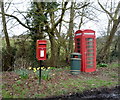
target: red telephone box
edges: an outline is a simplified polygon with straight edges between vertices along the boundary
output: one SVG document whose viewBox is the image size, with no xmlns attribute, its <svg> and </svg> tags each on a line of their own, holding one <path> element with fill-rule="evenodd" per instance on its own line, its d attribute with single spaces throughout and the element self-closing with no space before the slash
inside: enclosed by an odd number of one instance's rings
<svg viewBox="0 0 120 100">
<path fill-rule="evenodd" d="M 86 72 L 91 72 L 96 71 L 96 44 L 95 31 L 88 29 L 84 30 L 79 30 L 75 32 L 75 52 L 81 53 L 82 54 L 81 63 L 81 71 Z"/>
<path fill-rule="evenodd" d="M 45 40 L 37 40 L 36 45 L 36 58 L 39 60 L 46 60 L 46 45 L 47 41 Z"/>
</svg>

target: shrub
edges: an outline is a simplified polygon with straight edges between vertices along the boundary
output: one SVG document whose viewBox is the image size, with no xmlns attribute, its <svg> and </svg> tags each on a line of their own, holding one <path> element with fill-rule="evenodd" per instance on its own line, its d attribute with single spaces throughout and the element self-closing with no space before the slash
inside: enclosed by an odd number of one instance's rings
<svg viewBox="0 0 120 100">
<path fill-rule="evenodd" d="M 109 64 L 102 63 L 97 66 L 102 67 L 107 67 L 108 65 Z"/>
</svg>

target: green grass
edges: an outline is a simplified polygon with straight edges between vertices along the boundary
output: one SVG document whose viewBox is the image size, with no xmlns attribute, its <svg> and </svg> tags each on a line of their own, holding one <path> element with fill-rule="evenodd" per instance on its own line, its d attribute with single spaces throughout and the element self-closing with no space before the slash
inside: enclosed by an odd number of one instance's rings
<svg viewBox="0 0 120 100">
<path fill-rule="evenodd" d="M 46 94 L 41 94 L 35 93 L 33 97 L 34 98 L 41 98 L 46 97 Z"/>
<path fill-rule="evenodd" d="M 27 95 L 28 90 L 29 89 L 25 88 L 24 89 L 20 86 L 18 84 L 14 84 L 12 87 L 14 92 L 13 98 L 25 98 L 26 93 Z"/>
<path fill-rule="evenodd" d="M 73 78 L 71 77 L 67 79 L 64 76 L 63 80 L 62 78 L 57 81 L 58 82 L 52 82 L 51 84 L 51 80 L 42 80 L 43 83 L 37 88 L 37 89 L 41 91 L 40 93 L 34 92 L 33 93 L 32 98 L 42 98 L 50 96 L 55 96 L 67 94 L 76 92 L 80 92 L 94 88 L 108 87 L 112 87 L 113 86 L 118 85 L 118 84 L 117 80 L 118 76 L 115 68 L 117 68 L 117 64 L 112 64 L 107 67 L 104 68 L 106 69 L 99 73 L 101 73 L 101 77 L 91 76 L 87 76 L 86 77 L 87 73 L 83 74 L 83 77 L 81 73 L 79 77 L 74 76 L 76 77 Z M 29 89 L 24 87 L 24 83 L 26 82 L 26 79 L 23 79 L 21 78 L 14 82 L 16 83 L 12 85 L 13 90 L 14 88 L 14 93 L 13 98 L 24 98 L 24 97 L 29 95 Z M 61 75 L 62 73 L 66 75 L 67 77 L 67 72 L 64 71 L 68 71 L 68 67 L 64 69 L 60 68 L 51 70 L 56 75 Z M 10 91 L 6 91 L 7 85 L 2 85 L 3 91 L 3 97 L 10 98 L 11 96 Z M 28 83 L 29 87 L 34 87 L 30 89 L 34 89 L 35 85 Z M 38 82 L 38 79 L 34 79 L 34 83 Z M 109 66 L 110 70 L 106 70 Z M 102 78 L 102 75 L 104 76 L 107 78 Z M 53 81 L 54 81 L 54 75 L 51 79 L 53 78 Z M 17 73 L 21 75 L 19 71 Z M 57 80 L 58 79 L 55 79 L 55 81 Z M 26 72 L 29 73 L 29 72 L 30 71 Z M 115 70 L 111 70 L 114 69 L 115 69 Z M 65 81 L 64 79 L 65 78 Z"/>
<path fill-rule="evenodd" d="M 6 86 L 5 84 L 1 84 L 3 90 L 4 88 L 5 90 Z"/>
<path fill-rule="evenodd" d="M 40 94 L 39 97 L 40 95 L 44 96 L 45 94 L 45 96 L 56 95 L 63 95 L 71 92 L 75 93 L 73 92 L 82 92 L 82 91 L 94 88 L 98 88 L 103 86 L 105 87 L 109 87 L 113 86 L 117 84 L 117 82 L 109 81 L 102 80 L 96 79 L 92 79 L 92 78 L 89 80 L 84 80 L 76 79 L 78 80 L 71 79 L 65 80 L 67 81 L 62 81 L 58 84 L 57 85 L 49 83 L 48 85 L 47 83 L 47 87 L 46 92 L 44 95 Z"/>
<path fill-rule="evenodd" d="M 112 84 L 117 84 L 115 82 L 102 80 L 96 79 L 97 80 L 92 79 L 94 80 L 88 80 L 87 83 L 88 84 L 90 88 L 96 88 L 104 86 L 109 86 L 107 87 L 114 85 Z"/>
<path fill-rule="evenodd" d="M 16 84 L 20 85 L 18 84 L 22 84 L 22 80 L 18 80 L 17 79 Z"/>
<path fill-rule="evenodd" d="M 3 88 L 2 93 L 3 98 L 12 98 L 13 97 L 10 93 L 10 91 L 8 91 L 4 89 Z"/>
<path fill-rule="evenodd" d="M 110 68 L 114 68 L 118 67 L 118 63 L 111 63 L 113 64 L 109 64 L 108 67 Z"/>
<path fill-rule="evenodd" d="M 15 70 L 15 72 L 19 75 L 21 79 L 27 79 L 28 78 L 29 70 L 25 69 L 18 69 L 20 70 Z"/>
<path fill-rule="evenodd" d="M 110 77 L 114 78 L 118 78 L 118 73 L 113 72 L 109 72 Z"/>
</svg>

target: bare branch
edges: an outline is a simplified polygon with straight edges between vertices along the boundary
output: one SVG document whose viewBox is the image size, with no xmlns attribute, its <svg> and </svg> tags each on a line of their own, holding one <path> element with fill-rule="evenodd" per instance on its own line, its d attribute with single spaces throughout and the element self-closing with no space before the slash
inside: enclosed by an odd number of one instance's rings
<svg viewBox="0 0 120 100">
<path fill-rule="evenodd" d="M 9 9 L 11 4 L 13 0 L 9 3 L 8 2 L 8 6 L 6 10 L 7 11 Z"/>
<path fill-rule="evenodd" d="M 26 17 L 23 13 L 19 11 L 19 9 L 15 7 L 19 13 L 20 14 L 23 16 L 26 21 L 27 26 L 29 26 L 30 27 L 28 23 L 28 21 Z"/>
<path fill-rule="evenodd" d="M 117 16 L 120 9 L 120 2 L 119 2 L 115 11 L 114 19 L 115 17 L 115 20 Z"/>
<path fill-rule="evenodd" d="M 101 10 L 96 7 L 93 6 L 89 6 L 100 12 L 105 13 L 105 12 Z"/>
<path fill-rule="evenodd" d="M 107 11 L 101 4 L 99 1 L 99 0 L 98 1 L 98 3 L 103 10 L 107 13 L 112 20 L 116 20 L 112 17 L 112 14 Z"/>
<path fill-rule="evenodd" d="M 14 17 L 12 18 L 16 19 L 19 23 L 20 24 L 24 27 L 30 30 L 33 30 L 35 28 L 31 28 L 27 26 L 23 23 L 15 16 L 7 14 L 5 14 L 5 16 Z M 3 13 L 1 12 L 0 12 L 1 15 Z"/>
<path fill-rule="evenodd" d="M 78 10 L 85 7 L 89 5 L 91 3 L 86 3 L 88 4 L 85 4 L 79 8 L 75 8 L 74 6 L 74 9 Z"/>
<path fill-rule="evenodd" d="M 64 8 L 62 9 L 62 13 L 60 18 L 53 26 L 51 30 L 52 31 L 55 29 L 58 24 L 62 21 L 65 11 L 66 5 L 67 7 L 68 2 L 65 2 L 64 4 Z"/>
<path fill-rule="evenodd" d="M 15 27 L 19 25 L 17 22 L 17 21 L 14 23 L 13 24 L 8 30 L 10 30 L 10 29 Z M 16 25 L 16 23 L 17 23 L 17 24 Z"/>
</svg>

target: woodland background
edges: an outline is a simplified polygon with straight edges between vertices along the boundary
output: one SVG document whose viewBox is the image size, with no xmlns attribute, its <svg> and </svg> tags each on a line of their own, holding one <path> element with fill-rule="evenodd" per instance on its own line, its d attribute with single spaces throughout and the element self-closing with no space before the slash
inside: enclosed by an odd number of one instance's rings
<svg viewBox="0 0 120 100">
<path fill-rule="evenodd" d="M 0 38 L 1 47 L 0 52 L 2 61 L 1 65 L 3 71 L 11 71 L 15 69 L 22 68 L 27 68 L 31 66 L 34 67 L 38 67 L 39 63 L 36 59 L 36 51 L 35 53 L 36 45 L 36 40 L 41 39 L 45 39 L 48 41 L 47 48 L 47 59 L 48 60 L 44 61 L 44 66 L 60 67 L 64 67 L 69 65 L 69 59 L 70 54 L 74 51 L 74 32 L 79 29 L 86 24 L 92 21 L 93 22 L 98 23 L 103 20 L 99 20 L 97 13 L 101 14 L 105 13 L 108 19 L 106 21 L 106 27 L 100 31 L 99 31 L 101 35 L 100 35 L 96 38 L 97 42 L 97 64 L 102 63 L 107 63 L 116 62 L 120 54 L 118 48 L 118 46 L 120 38 L 119 33 L 120 35 L 120 2 L 115 2 L 118 0 L 109 0 L 105 2 L 102 2 L 102 0 L 96 0 L 96 3 L 90 0 L 85 0 L 77 2 L 34 2 L 34 0 L 29 2 L 30 6 L 30 7 L 27 8 L 27 11 L 22 11 L 17 8 L 11 9 L 12 13 L 8 13 L 8 10 L 10 10 L 10 6 L 14 6 L 13 7 L 19 3 L 9 2 L 0 2 L 1 11 L 0 12 L 0 16 L 2 29 L 1 31 Z M 10 36 L 11 30 L 18 25 L 22 25 L 27 30 L 19 35 L 12 34 L 14 35 Z M 8 27 L 11 23 L 11 27 L 9 29 Z M 19 19 L 19 15 L 23 17 Z M 63 26 L 64 28 L 66 31 L 63 30 Z M 66 16 L 68 17 L 66 21 Z M 23 2 L 22 1 L 21 6 Z M 17 30 L 20 31 L 20 29 Z"/>
</svg>

